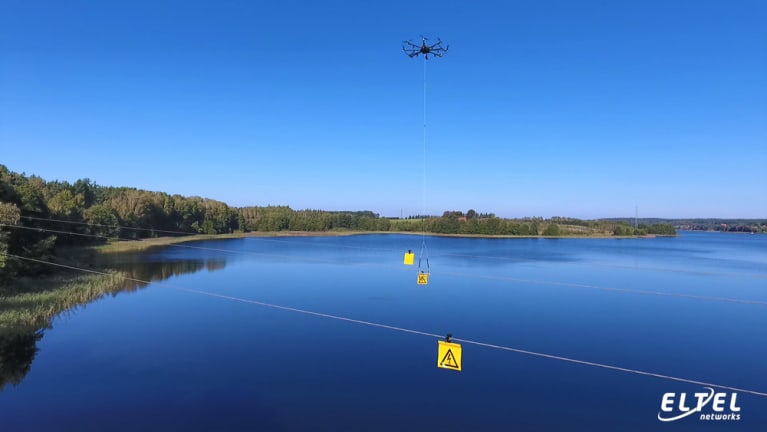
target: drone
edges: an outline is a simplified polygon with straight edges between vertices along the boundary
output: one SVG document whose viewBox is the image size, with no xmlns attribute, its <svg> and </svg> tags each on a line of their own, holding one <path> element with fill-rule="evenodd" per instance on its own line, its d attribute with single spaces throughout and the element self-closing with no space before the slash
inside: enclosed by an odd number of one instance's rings
<svg viewBox="0 0 767 432">
<path fill-rule="evenodd" d="M 422 40 L 422 44 L 420 46 L 410 41 L 403 41 L 403 51 L 411 58 L 418 56 L 419 54 L 423 54 L 425 59 L 428 60 L 430 54 L 437 57 L 443 57 L 444 53 L 448 51 L 449 46 L 443 47 L 440 39 L 438 37 L 437 43 L 429 46 L 426 42 L 428 38 L 421 36 Z"/>
</svg>

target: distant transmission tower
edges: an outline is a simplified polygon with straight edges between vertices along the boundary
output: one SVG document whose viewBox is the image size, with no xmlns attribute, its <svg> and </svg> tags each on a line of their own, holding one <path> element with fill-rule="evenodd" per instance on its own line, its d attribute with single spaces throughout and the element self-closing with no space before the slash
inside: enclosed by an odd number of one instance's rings
<svg viewBox="0 0 767 432">
<path fill-rule="evenodd" d="M 638 229 L 638 206 L 635 206 L 635 229 Z"/>
</svg>

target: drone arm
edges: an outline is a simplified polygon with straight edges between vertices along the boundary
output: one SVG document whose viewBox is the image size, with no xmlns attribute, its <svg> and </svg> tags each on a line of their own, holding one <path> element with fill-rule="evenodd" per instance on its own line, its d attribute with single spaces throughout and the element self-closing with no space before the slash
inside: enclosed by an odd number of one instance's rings
<svg viewBox="0 0 767 432">
<path fill-rule="evenodd" d="M 444 53 L 448 51 L 449 46 L 442 47 L 441 39 L 438 38 L 436 43 L 432 45 L 428 45 L 425 41 L 429 40 L 421 35 L 422 44 L 418 45 L 408 40 L 403 41 L 402 50 L 411 58 L 416 57 L 423 54 L 425 60 L 429 60 L 429 53 L 436 57 L 442 57 Z"/>
</svg>

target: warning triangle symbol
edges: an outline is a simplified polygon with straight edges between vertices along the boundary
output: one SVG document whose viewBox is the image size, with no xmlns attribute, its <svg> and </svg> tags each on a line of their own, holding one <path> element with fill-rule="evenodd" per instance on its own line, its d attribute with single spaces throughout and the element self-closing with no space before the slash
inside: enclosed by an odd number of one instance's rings
<svg viewBox="0 0 767 432">
<path fill-rule="evenodd" d="M 454 355 L 453 354 L 451 349 L 448 349 L 447 353 L 445 355 L 440 362 L 440 366 L 458 369 L 460 368 Z"/>
</svg>

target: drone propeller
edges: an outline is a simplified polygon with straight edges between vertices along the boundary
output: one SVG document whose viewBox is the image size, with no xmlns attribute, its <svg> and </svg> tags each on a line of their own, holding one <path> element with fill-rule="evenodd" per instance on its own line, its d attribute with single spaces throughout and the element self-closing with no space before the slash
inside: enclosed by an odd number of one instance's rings
<svg viewBox="0 0 767 432">
<path fill-rule="evenodd" d="M 432 45 L 428 46 L 432 49 L 442 49 L 447 50 L 447 49 L 440 46 L 442 43 L 442 42 L 440 38 L 438 38 L 436 43 Z"/>
</svg>

